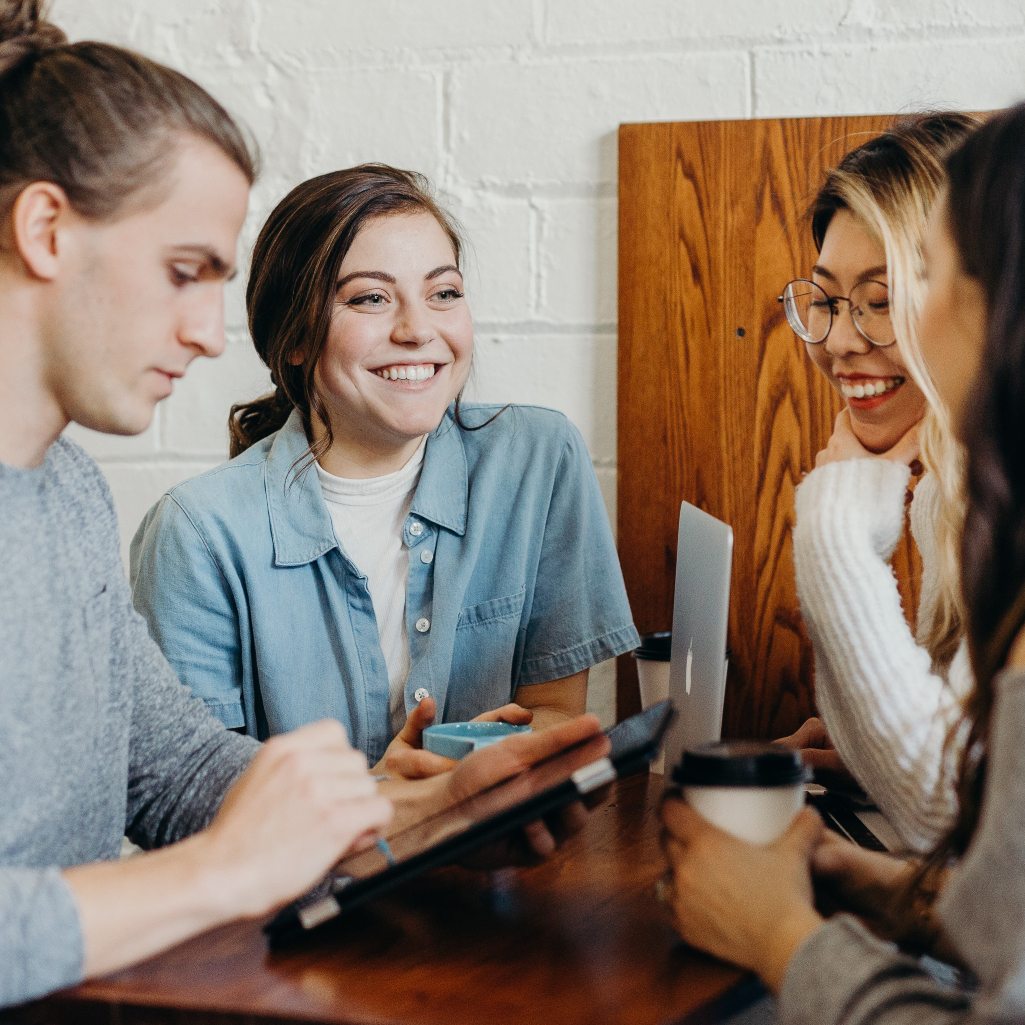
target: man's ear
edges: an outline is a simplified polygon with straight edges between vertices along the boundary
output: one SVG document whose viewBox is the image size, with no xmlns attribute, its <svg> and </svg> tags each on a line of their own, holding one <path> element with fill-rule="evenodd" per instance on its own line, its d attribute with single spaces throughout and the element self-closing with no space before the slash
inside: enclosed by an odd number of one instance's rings
<svg viewBox="0 0 1025 1025">
<path fill-rule="evenodd" d="M 59 258 L 58 245 L 58 229 L 73 211 L 66 193 L 57 185 L 47 182 L 36 182 L 24 188 L 15 202 L 12 213 L 12 229 L 16 248 L 29 274 L 38 279 L 48 281 L 57 276 Z"/>
</svg>

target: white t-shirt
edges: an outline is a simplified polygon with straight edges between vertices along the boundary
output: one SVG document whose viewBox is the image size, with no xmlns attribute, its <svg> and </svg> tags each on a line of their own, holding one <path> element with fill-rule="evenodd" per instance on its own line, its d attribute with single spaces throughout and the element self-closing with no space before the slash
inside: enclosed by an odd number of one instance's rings
<svg viewBox="0 0 1025 1025">
<path fill-rule="evenodd" d="M 389 706 L 393 732 L 397 733 L 406 721 L 404 689 L 410 666 L 408 638 L 405 620 L 405 601 L 408 572 L 408 550 L 404 542 L 403 527 L 410 510 L 422 467 L 426 442 L 425 438 L 409 461 L 399 470 L 380 477 L 365 479 L 347 479 L 330 474 L 317 464 L 322 493 L 333 522 L 336 537 L 357 569 L 367 577 L 389 680 Z"/>
</svg>

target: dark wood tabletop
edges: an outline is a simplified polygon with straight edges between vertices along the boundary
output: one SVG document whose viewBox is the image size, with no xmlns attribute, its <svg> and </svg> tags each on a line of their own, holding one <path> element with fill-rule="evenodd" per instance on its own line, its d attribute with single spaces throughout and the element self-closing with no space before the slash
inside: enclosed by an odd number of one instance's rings
<svg viewBox="0 0 1025 1025">
<path fill-rule="evenodd" d="M 615 784 L 606 803 L 591 813 L 585 828 L 541 866 L 483 874 L 454 867 L 434 871 L 348 914 L 341 924 L 290 949 L 270 954 L 259 923 L 239 923 L 208 933 L 137 966 L 1 1015 L 4 1021 L 51 1023 L 66 1021 L 127 1024 L 319 1022 L 352 1025 L 492 1025 L 656 1025 L 683 1020 L 715 1021 L 717 1009 L 739 1005 L 757 993 L 757 985 L 739 970 L 696 953 L 679 943 L 665 908 L 655 899 L 654 884 L 665 868 L 658 842 L 657 808 L 663 777 L 643 774 Z"/>
</svg>

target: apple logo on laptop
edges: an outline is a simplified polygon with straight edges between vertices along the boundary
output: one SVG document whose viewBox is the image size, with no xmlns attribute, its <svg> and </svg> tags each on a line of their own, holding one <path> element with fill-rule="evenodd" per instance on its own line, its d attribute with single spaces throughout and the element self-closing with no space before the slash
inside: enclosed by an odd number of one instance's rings
<svg viewBox="0 0 1025 1025">
<path fill-rule="evenodd" d="M 691 692 L 692 667 L 693 659 L 693 638 L 691 638 L 688 650 L 686 662 L 685 687 L 686 693 L 688 696 Z"/>
</svg>

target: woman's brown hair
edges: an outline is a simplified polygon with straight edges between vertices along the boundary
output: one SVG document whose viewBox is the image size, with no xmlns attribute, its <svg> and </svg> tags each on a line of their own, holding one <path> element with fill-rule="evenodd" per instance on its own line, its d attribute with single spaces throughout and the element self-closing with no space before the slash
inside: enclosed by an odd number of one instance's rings
<svg viewBox="0 0 1025 1025">
<path fill-rule="evenodd" d="M 35 181 L 49 181 L 61 187 L 76 211 L 89 218 L 108 219 L 119 215 L 129 203 L 153 199 L 173 161 L 180 136 L 189 135 L 212 143 L 237 165 L 251 184 L 257 175 L 256 157 L 233 118 L 202 87 L 180 73 L 124 48 L 98 42 L 68 43 L 63 32 L 44 17 L 42 0 L 0 0 L 0 211 L 8 211 L 23 188 Z"/>
<path fill-rule="evenodd" d="M 960 432 L 967 451 L 967 504 L 962 543 L 962 576 L 968 623 L 968 641 L 976 685 L 965 702 L 966 740 L 961 758 L 958 820 L 934 856 L 934 863 L 965 852 L 978 824 L 995 692 L 995 680 L 1025 622 L 1025 103 L 994 116 L 948 158 L 947 221 L 963 271 L 982 285 L 987 304 L 986 338 L 979 371 L 966 401 Z"/>
<path fill-rule="evenodd" d="M 275 391 L 254 401 L 233 406 L 228 417 L 232 458 L 283 426 L 294 408 L 298 411 L 310 446 L 308 466 L 329 449 L 334 439 L 329 419 L 314 385 L 315 370 L 327 340 L 334 307 L 339 267 L 361 228 L 373 218 L 421 211 L 432 215 L 449 235 L 458 267 L 464 243 L 454 221 L 433 199 L 427 180 L 420 174 L 379 164 L 366 164 L 318 176 L 295 187 L 273 211 L 255 243 L 247 294 L 249 325 L 256 351 L 270 370 Z M 324 433 L 314 442 L 313 416 L 323 425 Z"/>
<path fill-rule="evenodd" d="M 981 284 L 987 304 L 986 337 L 977 375 L 964 402 L 964 414 L 957 430 L 966 450 L 966 506 L 961 544 L 961 576 L 974 687 L 964 702 L 963 717 L 950 736 L 961 748 L 957 788 L 959 808 L 952 826 L 909 880 L 905 904 L 924 925 L 912 943 L 927 949 L 936 938 L 937 925 L 927 909 L 943 884 L 944 874 L 952 860 L 965 854 L 978 826 L 986 782 L 987 755 L 996 695 L 996 679 L 1025 623 L 1025 103 L 994 116 L 954 150 L 947 159 L 946 221 L 963 271 Z"/>
</svg>

